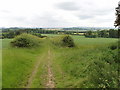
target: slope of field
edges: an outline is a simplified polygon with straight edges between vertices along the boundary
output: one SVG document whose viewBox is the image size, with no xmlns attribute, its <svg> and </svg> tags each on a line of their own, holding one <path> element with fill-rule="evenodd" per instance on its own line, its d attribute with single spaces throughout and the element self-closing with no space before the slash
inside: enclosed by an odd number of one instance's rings
<svg viewBox="0 0 120 90">
<path fill-rule="evenodd" d="M 3 84 L 3 88 L 16 88 L 20 87 L 27 88 L 50 88 L 54 87 L 59 88 L 83 87 L 87 88 L 88 87 L 107 87 L 105 86 L 112 87 L 117 87 L 116 78 L 110 79 L 111 74 L 111 77 L 116 76 L 117 71 L 116 70 L 117 65 L 116 63 L 112 64 L 111 65 L 106 63 L 107 58 L 105 58 L 107 56 L 110 60 L 114 59 L 115 56 L 117 51 L 108 49 L 107 46 L 109 46 L 109 44 L 114 43 L 118 40 L 117 39 L 105 38 L 86 38 L 79 36 L 72 36 L 75 42 L 76 46 L 77 47 L 71 48 L 65 48 L 54 46 L 49 38 L 43 39 L 43 44 L 39 47 L 34 48 L 30 49 L 22 48 L 14 48 L 9 45 L 10 40 L 3 40 Z M 106 78 L 102 78 L 101 76 L 98 76 L 102 73 L 95 73 L 99 71 L 98 70 L 103 73 L 104 72 L 106 76 L 103 76 Z M 103 81 L 98 79 L 101 78 L 108 81 L 102 86 Z M 53 38 L 54 38 L 59 35 L 48 35 L 48 37 Z M 106 85 L 110 80 L 112 81 L 110 85 Z M 106 74 L 107 70 L 110 74 L 110 75 Z M 96 83 L 101 83 L 99 84 L 94 84 Z M 99 66 L 101 67 L 96 67 Z"/>
<path fill-rule="evenodd" d="M 0 38 L 0 90 L 2 87 L 2 40 Z"/>
<path fill-rule="evenodd" d="M 37 59 L 37 55 L 38 57 L 40 53 L 41 54 L 44 48 L 43 46 L 42 48 L 38 47 L 29 49 L 30 48 L 17 48 L 11 47 L 9 42 L 12 40 L 8 39 L 10 40 L 5 39 L 2 44 L 3 44 L 2 54 L 3 60 L 2 58 L 3 62 L 2 65 L 3 75 L 2 86 L 7 88 L 16 87 L 24 87 L 26 83 L 28 78 L 29 78 L 30 73 L 32 72 L 32 68 L 33 68 L 35 63 Z"/>
</svg>

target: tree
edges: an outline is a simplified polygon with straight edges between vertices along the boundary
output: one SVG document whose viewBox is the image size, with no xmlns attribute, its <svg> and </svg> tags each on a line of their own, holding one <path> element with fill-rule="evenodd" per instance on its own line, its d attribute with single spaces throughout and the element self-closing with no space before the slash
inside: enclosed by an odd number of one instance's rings
<svg viewBox="0 0 120 90">
<path fill-rule="evenodd" d="M 14 38 L 15 36 L 15 35 L 14 31 L 9 31 L 8 35 L 7 33 L 7 38 Z"/>
<path fill-rule="evenodd" d="M 118 38 L 118 30 L 110 29 L 109 32 L 109 37 L 112 38 Z"/>
<path fill-rule="evenodd" d="M 120 2 L 119 0 L 118 7 L 116 9 L 116 19 L 114 25 L 115 27 L 119 27 L 120 25 Z"/>
<path fill-rule="evenodd" d="M 97 37 L 97 34 L 95 32 L 91 31 L 87 31 L 84 35 L 86 36 L 84 37 L 95 38 Z"/>
<path fill-rule="evenodd" d="M 108 36 L 107 31 L 106 30 L 102 30 L 101 32 L 100 30 L 100 37 L 102 37 L 107 38 Z"/>
<path fill-rule="evenodd" d="M 22 33 L 20 31 L 16 31 L 15 34 L 16 35 L 20 35 Z"/>
</svg>

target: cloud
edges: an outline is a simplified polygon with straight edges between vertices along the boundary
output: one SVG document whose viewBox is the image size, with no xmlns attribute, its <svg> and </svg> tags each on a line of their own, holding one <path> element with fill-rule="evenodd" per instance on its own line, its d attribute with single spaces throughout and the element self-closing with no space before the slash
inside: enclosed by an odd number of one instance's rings
<svg viewBox="0 0 120 90">
<path fill-rule="evenodd" d="M 113 8 L 105 8 L 103 9 L 104 8 L 100 9 L 93 10 L 93 14 L 96 15 L 101 15 L 99 16 L 104 15 L 108 15 L 114 12 L 112 12 L 113 10 Z"/>
<path fill-rule="evenodd" d="M 1 10 L 0 12 L 3 13 L 11 13 L 11 11 L 7 10 Z"/>
<path fill-rule="evenodd" d="M 92 15 L 78 15 L 77 17 L 81 20 L 91 19 L 95 17 Z"/>
<path fill-rule="evenodd" d="M 71 11 L 75 11 L 80 9 L 79 8 L 75 2 L 63 2 L 56 5 L 56 7 L 60 9 Z"/>
<path fill-rule="evenodd" d="M 30 17 L 23 21 L 25 23 L 26 23 L 32 27 L 32 26 L 39 27 L 64 27 L 64 26 L 69 24 L 65 22 L 67 21 L 64 21 L 58 17 L 57 18 L 56 13 L 45 12 L 41 15 L 34 15 L 31 17 Z M 18 19 L 20 19 L 19 17 Z M 55 14 L 55 15 L 54 16 L 54 14 Z"/>
<path fill-rule="evenodd" d="M 17 21 L 22 22 L 26 21 L 28 19 L 26 17 L 18 16 L 10 18 L 13 19 Z"/>
<path fill-rule="evenodd" d="M 115 18 L 115 7 L 117 7 L 118 0 L 22 0 L 18 1 L 14 0 L 7 1 L 9 0 L 4 0 L 1 2 L 0 9 L 0 27 L 22 26 L 31 27 L 58 27 L 63 26 L 61 27 L 82 26 L 89 26 L 87 25 L 96 26 L 113 26 L 113 25 Z M 29 1 L 29 5 L 28 3 Z M 19 3 L 19 6 L 18 4 Z M 5 5 L 7 6 L 4 6 Z"/>
</svg>

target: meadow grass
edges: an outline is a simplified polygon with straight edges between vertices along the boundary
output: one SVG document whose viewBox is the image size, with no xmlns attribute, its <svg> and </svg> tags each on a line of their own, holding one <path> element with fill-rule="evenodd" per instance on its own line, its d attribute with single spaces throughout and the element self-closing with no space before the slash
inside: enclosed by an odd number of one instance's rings
<svg viewBox="0 0 120 90">
<path fill-rule="evenodd" d="M 33 66 L 36 61 L 37 56 L 41 53 L 43 48 L 38 47 L 34 48 L 15 48 L 10 46 L 10 41 L 12 40 L 9 40 L 5 39 L 4 41 L 3 39 L 3 43 L 2 56 L 3 57 L 2 60 L 3 60 L 2 67 L 3 73 L 2 71 L 3 78 L 2 87 L 5 88 L 21 87 L 25 87 L 24 86 L 27 81 L 27 77 L 28 78 L 30 73 L 31 73 Z"/>
<path fill-rule="evenodd" d="M 13 40 L 11 39 L 4 39 L 2 40 L 1 38 L 1 43 L 0 43 L 2 46 L 1 45 L 2 49 L 7 48 L 11 47 L 10 46 L 10 44 L 9 43 Z"/>
<path fill-rule="evenodd" d="M 42 36 L 53 37 L 60 36 L 60 34 L 41 34 Z"/>
<path fill-rule="evenodd" d="M 55 38 L 60 35 L 50 34 L 43 34 L 49 37 L 43 39 L 43 44 L 39 47 L 29 49 L 25 48 L 16 48 L 10 47 L 10 39 L 3 39 L 3 46 L 2 50 L 3 62 L 3 84 L 2 86 L 6 88 L 20 87 L 24 87 L 25 83 L 26 83 L 34 65 L 37 59 L 40 59 L 41 61 L 38 72 L 34 79 L 31 87 L 37 88 L 41 88 L 45 87 L 44 83 L 46 82 L 46 76 L 45 76 L 47 72 L 46 65 L 47 67 L 47 58 L 46 60 L 48 48 L 49 49 L 50 49 L 52 53 L 52 58 L 51 63 L 52 63 L 51 67 L 54 74 L 55 80 L 55 87 L 62 88 L 85 87 L 83 88 L 92 87 L 98 87 L 98 85 L 99 84 L 94 84 L 100 81 L 100 80 L 96 78 L 100 78 L 99 73 L 95 73 L 101 68 L 96 66 L 101 66 L 103 71 L 99 70 L 105 73 L 105 78 L 101 79 L 108 80 L 105 84 L 109 82 L 110 75 L 108 79 L 106 78 L 109 74 L 106 74 L 107 70 L 112 76 L 111 77 L 116 76 L 116 68 L 117 64 L 112 65 L 108 64 L 103 59 L 108 60 L 104 57 L 108 56 L 109 60 L 113 59 L 116 50 L 110 50 L 109 51 L 108 46 L 118 41 L 118 39 L 108 38 L 86 38 L 82 36 L 77 36 L 73 35 L 71 36 L 74 40 L 76 46 L 73 48 L 66 48 L 55 46 L 55 45 L 51 43 L 51 39 L 48 38 L 54 38 Z M 112 85 L 110 86 L 116 87 L 118 86 Z M 116 85 L 116 83 L 115 78 L 113 78 L 115 82 Z M 95 63 L 99 64 L 97 65 L 93 64 Z M 103 84 L 103 81 L 99 82 Z M 99 86 L 100 87 L 104 87 L 104 85 L 103 86 Z"/>
<path fill-rule="evenodd" d="M 117 69 L 118 63 L 115 63 L 114 58 L 116 54 L 117 56 L 117 50 L 111 50 L 107 47 L 110 45 L 118 41 L 118 39 L 104 38 L 87 38 L 76 36 L 72 36 L 76 44 L 76 47 L 74 48 L 61 48 L 53 46 L 54 47 L 55 57 L 53 60 L 54 64 L 53 66 L 54 72 L 56 79 L 56 87 L 61 88 L 63 87 L 68 88 L 89 88 L 91 87 L 96 88 L 100 88 L 115 87 L 113 88 L 118 87 L 117 80 L 118 80 Z M 112 65 L 103 60 L 105 58 L 109 60 L 113 60 L 114 65 L 113 63 Z M 105 75 L 104 76 L 100 76 L 101 73 Z M 99 78 L 103 79 L 103 81 L 101 80 L 100 82 Z M 95 62 L 99 65 L 95 65 L 94 63 Z M 100 65 L 103 65 L 103 67 L 98 66 Z M 57 66 L 59 69 L 60 70 L 56 69 Z M 110 75 L 112 79 L 110 79 Z M 104 83 L 103 85 L 101 84 Z M 100 70 L 101 69 L 103 70 Z M 106 73 L 107 72 L 109 73 Z M 107 81 L 104 81 L 105 80 Z M 98 84 L 95 84 L 96 83 Z"/>
<path fill-rule="evenodd" d="M 0 49 L 0 89 L 2 89 L 2 53 L 1 55 L 2 51 Z"/>
<path fill-rule="evenodd" d="M 112 38 L 86 38 L 83 36 L 74 36 L 76 35 L 72 36 L 72 38 L 73 38 L 75 43 L 79 45 L 87 45 L 85 46 L 90 45 L 94 45 L 92 46 L 99 45 L 103 45 L 112 43 L 118 41 L 118 39 Z"/>
<path fill-rule="evenodd" d="M 85 38 L 85 36 L 73 35 L 69 35 L 75 40 L 73 41 L 77 44 L 75 45 L 100 45 L 113 43 L 119 40 L 115 38 Z M 61 36 L 63 34 L 41 34 L 49 37 L 53 37 L 54 38 L 58 36 Z"/>
</svg>

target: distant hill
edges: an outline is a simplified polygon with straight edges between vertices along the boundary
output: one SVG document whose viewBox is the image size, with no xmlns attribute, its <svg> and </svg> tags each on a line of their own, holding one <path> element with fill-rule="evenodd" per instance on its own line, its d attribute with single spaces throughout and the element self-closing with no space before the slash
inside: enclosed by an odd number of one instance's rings
<svg viewBox="0 0 120 90">
<path fill-rule="evenodd" d="M 73 28 L 69 27 L 71 28 L 63 28 L 63 30 L 96 30 L 109 29 L 114 29 L 116 28 L 106 27 L 71 27 Z"/>
</svg>

